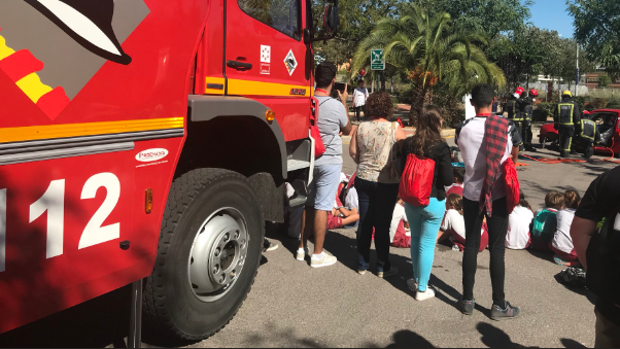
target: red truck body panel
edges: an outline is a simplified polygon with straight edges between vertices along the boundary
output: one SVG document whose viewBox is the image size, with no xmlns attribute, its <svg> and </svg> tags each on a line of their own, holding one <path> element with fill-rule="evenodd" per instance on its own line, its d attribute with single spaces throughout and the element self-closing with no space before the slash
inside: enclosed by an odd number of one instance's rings
<svg viewBox="0 0 620 349">
<path fill-rule="evenodd" d="M 244 96 L 260 102 L 273 110 L 286 141 L 308 138 L 312 86 L 313 52 L 303 40 L 307 9 L 305 0 L 299 0 L 299 34 L 290 36 L 251 17 L 239 7 L 237 0 L 103 0 L 67 3 L 9 0 L 0 3 L 0 214 L 0 333 L 7 331 L 89 300 L 150 275 L 156 258 L 160 229 L 169 189 L 187 136 L 189 94 Z M 229 59 L 253 64 L 253 70 L 242 71 L 225 66 Z M 154 205 L 151 213 L 145 211 L 145 191 L 153 191 Z"/>
</svg>

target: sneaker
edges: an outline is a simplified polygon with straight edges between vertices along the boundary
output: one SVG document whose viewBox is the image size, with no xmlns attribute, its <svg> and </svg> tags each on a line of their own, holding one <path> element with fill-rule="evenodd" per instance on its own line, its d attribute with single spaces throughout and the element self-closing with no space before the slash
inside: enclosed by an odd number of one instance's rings
<svg viewBox="0 0 620 349">
<path fill-rule="evenodd" d="M 395 267 L 391 267 L 387 272 L 379 271 L 376 275 L 380 278 L 385 278 L 394 276 L 398 274 L 398 269 Z"/>
<path fill-rule="evenodd" d="M 426 291 L 423 292 L 419 291 L 416 293 L 415 300 L 420 302 L 425 301 L 430 299 L 435 298 L 435 291 L 429 287 Z"/>
<path fill-rule="evenodd" d="M 263 252 L 271 252 L 276 250 L 280 246 L 276 243 L 273 243 L 266 239 L 264 239 L 263 250 Z"/>
<path fill-rule="evenodd" d="M 364 275 L 367 273 L 367 270 L 358 269 L 358 271 L 357 271 L 359 275 L 363 276 Z"/>
<path fill-rule="evenodd" d="M 319 260 L 312 258 L 311 261 L 311 267 L 314 268 L 320 268 L 332 266 L 336 264 L 337 262 L 337 258 L 325 252 L 323 252 L 323 258 Z"/>
<path fill-rule="evenodd" d="M 512 319 L 518 318 L 520 314 L 520 309 L 516 307 L 512 307 L 510 303 L 506 302 L 506 308 L 504 309 L 497 305 L 493 305 L 491 312 L 491 319 L 497 321 Z"/>
<path fill-rule="evenodd" d="M 473 315 L 473 314 L 475 307 L 475 301 L 471 300 L 473 301 L 462 300 L 460 304 L 460 309 L 463 314 L 469 316 Z"/>
<path fill-rule="evenodd" d="M 305 261 L 306 256 L 309 256 L 310 254 L 308 248 L 304 248 L 303 251 L 297 251 L 296 259 L 299 261 Z"/>
<path fill-rule="evenodd" d="M 414 279 L 411 279 L 407 280 L 407 285 L 412 292 L 417 292 L 418 288 L 418 284 Z"/>
</svg>

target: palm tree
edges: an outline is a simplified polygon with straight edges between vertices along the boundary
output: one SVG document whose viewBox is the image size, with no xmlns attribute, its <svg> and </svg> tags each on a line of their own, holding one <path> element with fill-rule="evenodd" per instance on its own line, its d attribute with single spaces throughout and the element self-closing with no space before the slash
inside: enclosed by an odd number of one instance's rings
<svg viewBox="0 0 620 349">
<path fill-rule="evenodd" d="M 433 87 L 439 80 L 450 85 L 450 91 L 456 96 L 461 97 L 476 84 L 484 82 L 504 86 L 506 81 L 502 70 L 494 64 L 488 61 L 484 53 L 471 42 L 476 41 L 485 43 L 485 38 L 479 35 L 454 33 L 450 28 L 451 18 L 448 13 L 433 13 L 416 5 L 411 5 L 400 18 L 381 20 L 369 37 L 362 41 L 355 55 L 353 72 L 370 64 L 370 53 L 371 49 L 384 48 L 386 63 L 407 74 L 412 84 L 412 96 L 411 123 L 418 117 L 424 105 L 431 102 Z"/>
</svg>

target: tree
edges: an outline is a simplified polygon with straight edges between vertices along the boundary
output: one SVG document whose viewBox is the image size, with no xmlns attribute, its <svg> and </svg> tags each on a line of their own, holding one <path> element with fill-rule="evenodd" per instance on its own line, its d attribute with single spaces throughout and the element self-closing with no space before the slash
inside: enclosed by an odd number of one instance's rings
<svg viewBox="0 0 620 349">
<path fill-rule="evenodd" d="M 462 94 L 476 83 L 485 82 L 502 86 L 505 84 L 505 78 L 501 70 L 494 64 L 488 61 L 483 52 L 470 42 L 474 40 L 484 42 L 484 37 L 472 34 L 455 34 L 450 27 L 451 19 L 450 14 L 443 12 L 435 13 L 415 5 L 408 5 L 399 18 L 387 19 L 380 22 L 370 36 L 362 41 L 355 56 L 354 63 L 354 70 L 368 66 L 370 62 L 370 50 L 384 47 L 386 63 L 398 70 L 407 74 L 412 84 L 412 107 L 410 123 L 416 119 L 425 104 L 430 102 L 433 88 L 438 81 L 445 81 L 455 95 Z"/>
<path fill-rule="evenodd" d="M 519 31 L 525 27 L 526 21 L 530 18 L 531 14 L 529 8 L 534 1 L 528 0 L 523 1 L 519 0 L 418 0 L 417 3 L 421 6 L 448 13 L 454 21 L 454 27 L 460 32 L 484 32 L 489 38 L 493 39 L 501 33 L 507 33 Z"/>
<path fill-rule="evenodd" d="M 335 38 L 324 43 L 320 42 L 315 43 L 314 48 L 317 53 L 321 58 L 335 63 L 339 65 L 350 62 L 360 42 L 370 34 L 377 22 L 385 18 L 390 18 L 394 16 L 397 6 L 402 0 L 339 0 L 340 27 Z M 325 0 L 313 0 L 313 18 L 314 26 L 317 30 L 316 36 L 323 35 L 322 28 L 323 13 L 325 6 Z"/>
<path fill-rule="evenodd" d="M 575 19 L 575 37 L 577 41 L 585 46 L 589 58 L 602 64 L 611 78 L 615 80 L 620 77 L 620 15 L 620 1 L 616 0 L 574 0 L 567 3 L 570 4 L 569 11 Z"/>
</svg>

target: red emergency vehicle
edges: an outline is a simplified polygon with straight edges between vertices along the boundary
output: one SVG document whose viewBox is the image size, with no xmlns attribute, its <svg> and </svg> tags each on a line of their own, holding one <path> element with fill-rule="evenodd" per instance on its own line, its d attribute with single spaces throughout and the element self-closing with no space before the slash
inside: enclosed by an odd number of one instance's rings
<svg viewBox="0 0 620 349">
<path fill-rule="evenodd" d="M 303 205 L 315 158 L 308 125 L 313 110 L 312 99 L 314 58 L 311 45 L 315 38 L 310 0 L 41 0 L 7 0 L 0 2 L 0 334 L 134 282 L 134 330 L 139 330 L 141 297 L 147 319 L 157 324 L 163 334 L 189 340 L 203 339 L 219 330 L 237 313 L 253 282 L 262 252 L 265 221 L 283 221 L 285 206 Z M 328 0 L 321 32 L 334 34 L 338 27 L 337 0 Z M 285 196 L 285 182 L 294 185 L 298 195 L 290 202 Z"/>
</svg>

